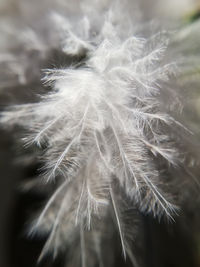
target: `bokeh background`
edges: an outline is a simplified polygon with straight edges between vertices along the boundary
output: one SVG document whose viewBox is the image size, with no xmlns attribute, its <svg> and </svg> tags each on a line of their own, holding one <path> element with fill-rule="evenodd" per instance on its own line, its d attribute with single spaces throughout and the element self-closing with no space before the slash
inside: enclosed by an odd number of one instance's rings
<svg viewBox="0 0 200 267">
<path fill-rule="evenodd" d="M 29 158 L 29 151 L 24 152 L 23 147 L 16 143 L 15 141 L 19 131 L 17 127 L 11 132 L 4 129 L 0 129 L 0 267 L 31 267 L 36 266 L 37 259 L 43 246 L 45 241 L 45 237 L 33 238 L 27 236 L 27 232 L 30 221 L 36 211 L 38 211 L 45 201 L 48 192 L 44 190 L 30 190 L 32 187 L 32 178 L 37 176 L 40 165 Z M 141 266 L 148 267 L 200 267 L 200 223 L 199 218 L 200 210 L 196 210 L 196 213 L 192 212 L 184 215 L 184 222 L 182 217 L 177 219 L 175 223 L 167 223 L 163 221 L 159 222 L 147 216 L 141 216 L 141 224 L 140 229 L 142 233 L 140 236 L 141 248 L 137 255 L 142 258 Z M 147 17 L 152 18 L 154 14 L 164 20 L 169 21 L 173 19 L 184 25 L 195 23 L 200 17 L 200 2 L 197 0 L 154 0 L 154 9 L 150 8 L 152 4 L 150 0 L 141 0 L 141 6 Z M 34 82 L 29 90 L 25 87 L 2 86 L 4 79 L 1 75 L 0 80 L 1 87 L 6 87 L 0 90 L 0 109 L 3 110 L 7 105 L 23 103 L 36 100 Z M 20 8 L 16 0 L 0 0 L 0 28 L 2 23 L 6 23 L 5 19 L 6 15 L 13 16 L 20 13 Z M 191 115 L 191 123 L 195 121 L 197 130 L 200 134 L 200 89 L 193 104 L 194 109 Z M 65 257 L 61 255 L 54 262 L 48 255 L 38 266 L 44 267 L 63 266 Z M 70 60 L 56 53 L 47 62 L 43 62 L 40 68 L 46 68 L 58 61 Z M 116 255 L 116 266 L 123 266 L 123 264 Z M 199 68 L 195 74 L 200 76 L 200 61 Z M 3 69 L 1 62 L 2 55 L 0 55 L 0 68 Z M 39 6 L 41 1 L 35 1 Z M 24 5 L 31 3 L 27 0 Z M 0 46 L 2 46 L 1 39 L 0 35 Z M 71 0 L 66 0 L 66 3 Z"/>
</svg>

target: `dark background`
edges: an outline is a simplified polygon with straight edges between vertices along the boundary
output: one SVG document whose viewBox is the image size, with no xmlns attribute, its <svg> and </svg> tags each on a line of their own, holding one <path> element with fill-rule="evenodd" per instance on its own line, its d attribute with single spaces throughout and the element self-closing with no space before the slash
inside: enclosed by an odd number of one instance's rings
<svg viewBox="0 0 200 267">
<path fill-rule="evenodd" d="M 15 160 L 19 155 L 20 148 L 15 145 L 13 139 L 13 134 L 6 131 L 1 131 L 0 146 L 0 173 L 1 177 L 0 182 L 0 249 L 0 267 L 36 267 L 37 259 L 45 242 L 45 238 L 34 238 L 28 237 L 27 230 L 31 220 L 30 219 L 34 214 L 43 204 L 45 200 L 45 195 L 34 192 L 25 192 L 21 189 L 23 184 L 37 173 L 38 165 L 33 163 L 28 167 L 23 166 L 22 162 L 20 163 Z M 148 216 L 141 216 L 140 227 L 140 231 L 138 234 L 138 239 L 142 244 L 142 250 L 135 256 L 140 259 L 139 261 L 142 267 L 196 267 L 200 266 L 200 255 L 199 251 L 200 247 L 200 237 L 199 228 L 198 211 L 196 215 L 194 212 L 178 216 L 175 223 L 168 223 L 163 221 L 159 222 Z M 61 254 L 56 261 L 52 260 L 51 256 L 47 256 L 38 266 L 45 267 L 60 267 L 64 266 L 64 258 Z M 116 266 L 129 266 L 128 261 L 125 265 L 121 257 L 121 251 L 116 256 Z"/>
</svg>

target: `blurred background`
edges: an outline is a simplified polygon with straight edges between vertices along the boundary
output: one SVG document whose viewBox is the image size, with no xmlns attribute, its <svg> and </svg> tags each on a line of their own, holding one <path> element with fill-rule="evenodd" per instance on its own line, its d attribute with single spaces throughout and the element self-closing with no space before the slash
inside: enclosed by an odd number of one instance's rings
<svg viewBox="0 0 200 267">
<path fill-rule="evenodd" d="M 37 176 L 40 164 L 29 157 L 29 151 L 24 152 L 23 148 L 14 141 L 18 138 L 19 130 L 16 126 L 15 130 L 9 131 L 5 129 L 0 129 L 0 267 L 31 267 L 36 266 L 37 260 L 45 241 L 45 237 L 32 238 L 27 236 L 28 227 L 34 215 L 43 205 L 49 192 L 44 190 L 33 190 L 32 178 Z M 175 223 L 159 222 L 148 216 L 141 216 L 141 233 L 140 238 L 141 248 L 137 254 L 141 259 L 141 267 L 200 267 L 200 222 L 199 220 L 200 210 L 196 210 L 196 213 L 192 212 L 184 215 L 184 224 L 183 217 L 177 219 Z M 188 25 L 200 20 L 200 0 L 153 0 L 154 8 L 151 7 L 152 1 L 146 0 L 142 0 L 141 3 L 142 10 L 146 13 L 147 18 L 155 16 L 167 21 L 173 19 L 184 25 Z M 0 109 L 3 110 L 7 105 L 14 104 L 24 103 L 38 100 L 34 93 L 42 93 L 44 89 L 38 92 L 38 82 L 40 78 L 40 74 L 35 74 L 36 79 L 29 84 L 29 91 L 25 85 L 21 86 L 10 84 L 4 84 L 5 80 L 1 73 L 0 82 L 2 88 L 0 94 Z M 20 6 L 17 0 L 0 0 L 0 28 L 7 23 L 7 16 L 14 17 L 21 12 L 20 9 L 26 10 L 26 6 L 31 4 L 40 5 L 40 1 L 20 1 Z M 54 261 L 48 256 L 37 266 L 46 267 L 59 267 L 64 266 L 65 256 L 61 255 Z M 55 63 L 67 61 L 71 60 L 60 54 L 55 51 L 49 59 L 49 61 L 40 63 L 41 69 L 48 67 Z M 200 90 L 193 104 L 194 110 L 191 115 L 193 120 L 200 121 Z M 116 255 L 116 266 L 129 266 L 128 261 L 126 265 Z M 3 54 L 0 54 L 0 68 L 2 73 L 4 68 L 3 61 Z M 1 52 L 4 45 L 3 40 L 0 35 L 0 44 Z M 34 50 L 30 56 L 30 60 L 36 57 Z M 66 0 L 66 5 L 70 4 L 70 0 Z M 199 64 L 199 75 L 200 73 L 200 62 Z M 53 2 L 56 6 L 56 0 Z M 34 91 L 37 86 L 37 92 Z"/>
</svg>

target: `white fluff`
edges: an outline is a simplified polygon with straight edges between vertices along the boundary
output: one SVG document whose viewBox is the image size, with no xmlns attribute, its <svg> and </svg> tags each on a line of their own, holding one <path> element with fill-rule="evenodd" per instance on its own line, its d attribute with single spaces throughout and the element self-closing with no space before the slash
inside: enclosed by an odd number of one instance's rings
<svg viewBox="0 0 200 267">
<path fill-rule="evenodd" d="M 13 74 L 17 72 L 19 84 L 27 84 L 26 67 L 33 63 L 28 57 L 27 50 L 38 50 L 40 57 L 33 62 L 34 70 L 39 78 L 39 68 L 41 57 L 47 58 L 50 49 L 55 47 L 67 55 L 82 57 L 82 61 L 79 65 L 44 70 L 45 75 L 42 81 L 46 86 L 50 86 L 52 90 L 41 98 L 40 102 L 14 106 L 3 112 L 1 122 L 7 125 L 19 124 L 27 129 L 29 133 L 25 139 L 26 144 L 35 144 L 45 148 L 42 159 L 45 163 L 43 175 L 47 182 L 56 179 L 61 179 L 58 187 L 50 198 L 36 222 L 34 228 L 51 232 L 41 255 L 53 247 L 55 254 L 57 249 L 72 244 L 79 237 L 82 254 L 82 266 L 89 266 L 85 254 L 90 253 L 90 266 L 97 260 L 104 229 L 109 218 L 113 216 L 118 229 L 124 256 L 128 255 L 134 264 L 136 262 L 129 246 L 131 237 L 126 235 L 127 230 L 124 212 L 129 209 L 135 207 L 145 214 L 150 213 L 161 218 L 163 214 L 172 219 L 177 209 L 176 204 L 170 191 L 165 189 L 165 176 L 162 176 L 161 167 L 166 169 L 180 167 L 183 158 L 179 150 L 179 140 L 174 133 L 174 129 L 185 132 L 186 128 L 168 113 L 167 109 L 173 105 L 164 97 L 169 94 L 168 87 L 171 79 L 175 83 L 176 68 L 180 65 L 185 66 L 186 59 L 180 61 L 182 54 L 176 56 L 178 61 L 170 59 L 176 54 L 177 45 L 177 39 L 163 31 L 149 35 L 142 24 L 140 33 L 140 25 L 125 13 L 121 14 L 121 5 L 113 4 L 108 12 L 104 11 L 106 2 L 101 5 L 96 4 L 96 12 L 92 15 L 93 9 L 85 2 L 79 5 L 79 12 L 70 19 L 56 11 L 49 16 L 53 25 L 44 41 L 40 32 L 27 30 L 25 35 L 17 33 L 27 49 L 25 53 L 3 56 Z M 94 242 L 98 247 L 94 248 L 96 255 L 92 261 L 92 252 L 87 247 L 89 242 Z M 18 65 L 20 61 L 24 62 L 24 56 L 27 65 Z M 181 67 L 178 73 L 183 73 Z M 55 33 L 59 28 L 59 35 Z"/>
</svg>

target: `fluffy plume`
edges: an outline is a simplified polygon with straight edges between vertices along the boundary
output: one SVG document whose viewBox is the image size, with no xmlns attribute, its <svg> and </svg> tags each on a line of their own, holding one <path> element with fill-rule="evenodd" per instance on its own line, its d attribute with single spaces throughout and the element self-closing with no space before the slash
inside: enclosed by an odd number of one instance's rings
<svg viewBox="0 0 200 267">
<path fill-rule="evenodd" d="M 58 185 L 35 222 L 32 231 L 50 232 L 40 258 L 49 250 L 53 250 L 55 256 L 58 250 L 68 248 L 71 259 L 69 266 L 95 266 L 96 261 L 102 266 L 111 266 L 113 259 L 108 263 L 103 257 L 104 244 L 113 238 L 112 224 L 116 225 L 124 257 L 128 256 L 135 267 L 137 264 L 131 248 L 136 210 L 145 214 L 149 213 L 158 218 L 164 216 L 172 221 L 178 210 L 178 201 L 174 195 L 174 177 L 169 173 L 177 169 L 183 169 L 182 165 L 186 157 L 183 151 L 187 141 L 192 135 L 183 122 L 179 112 L 182 108 L 181 102 L 184 92 L 180 94 L 180 77 L 186 77 L 183 87 L 188 85 L 191 81 L 187 75 L 193 68 L 192 57 L 189 53 L 184 56 L 187 46 L 183 43 L 189 37 L 200 31 L 193 25 L 192 29 L 180 29 L 175 35 L 172 31 L 168 33 L 152 25 L 152 29 L 144 23 L 135 6 L 128 13 L 129 1 L 123 6 L 118 3 L 109 4 L 105 1 L 90 6 L 88 2 L 76 3 L 70 6 L 61 2 L 58 6 L 52 4 L 51 12 L 45 10 L 45 0 L 40 5 L 44 15 L 29 28 L 25 29 L 27 17 L 22 17 L 21 22 L 24 28 L 11 26 L 3 27 L 5 43 L 1 63 L 5 65 L 6 75 L 1 87 L 23 86 L 40 80 L 40 72 L 53 50 L 69 59 L 60 66 L 43 70 L 44 75 L 41 83 L 48 88 L 36 103 L 32 103 L 12 106 L 2 112 L 1 123 L 7 126 L 19 125 L 25 128 L 27 133 L 24 139 L 26 145 L 36 144 L 43 151 L 42 158 L 44 165 L 42 175 L 46 182 L 58 180 Z M 24 1 L 19 1 L 24 15 L 23 7 L 30 12 L 31 4 L 25 5 Z M 72 253 L 76 243 L 80 249 L 80 257 Z M 17 41 L 13 48 L 12 42 L 8 47 L 8 40 L 14 36 Z M 132 19 L 132 11 L 138 16 Z M 104 7 L 109 7 L 107 12 Z"/>
</svg>

